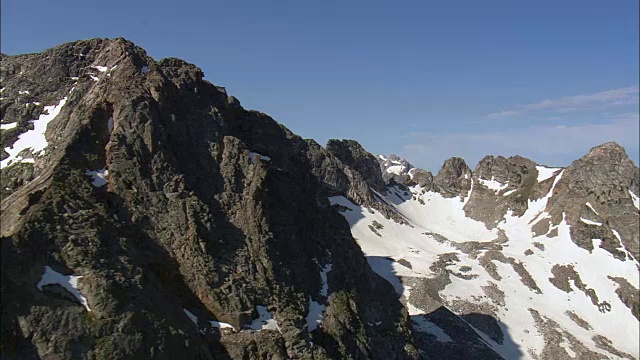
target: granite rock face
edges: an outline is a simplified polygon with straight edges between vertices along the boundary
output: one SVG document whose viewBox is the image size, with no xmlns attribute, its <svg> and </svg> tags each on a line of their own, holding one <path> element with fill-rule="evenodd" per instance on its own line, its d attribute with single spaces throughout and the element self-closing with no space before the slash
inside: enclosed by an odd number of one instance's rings
<svg viewBox="0 0 640 360">
<path fill-rule="evenodd" d="M 65 44 L 38 54 L 2 57 L 2 124 L 13 129 L 2 131 L 2 148 L 13 149 L 33 133 L 29 120 L 38 119 L 46 106 L 54 106 L 66 99 L 44 134 L 47 144 L 44 152 L 3 155 L 2 179 L 2 354 L 5 359 L 54 358 L 101 359 L 154 358 L 158 359 L 191 358 L 283 359 L 288 358 L 417 358 L 409 318 L 390 285 L 370 269 L 342 217 L 329 207 L 327 196 L 342 194 L 364 203 L 376 201 L 362 175 L 313 142 L 301 139 L 263 113 L 246 110 L 223 89 L 204 80 L 201 69 L 175 58 L 156 61 L 125 39 L 98 39 Z M 47 266 L 62 280 L 42 287 Z M 261 329 L 260 320 L 266 311 L 278 326 Z"/>
<path fill-rule="evenodd" d="M 608 251 L 616 258 L 623 259 L 631 257 L 638 259 L 640 235 L 638 230 L 640 226 L 638 215 L 637 197 L 640 183 L 640 171 L 629 158 L 623 148 L 615 142 L 609 142 L 591 149 L 589 153 L 571 164 L 565 171 L 557 186 L 557 193 L 552 198 L 548 208 L 554 223 L 562 221 L 562 213 L 566 213 L 566 221 L 571 227 L 572 239 L 580 246 L 588 250 L 593 249 L 593 239 L 601 239 L 600 247 Z"/>
</svg>

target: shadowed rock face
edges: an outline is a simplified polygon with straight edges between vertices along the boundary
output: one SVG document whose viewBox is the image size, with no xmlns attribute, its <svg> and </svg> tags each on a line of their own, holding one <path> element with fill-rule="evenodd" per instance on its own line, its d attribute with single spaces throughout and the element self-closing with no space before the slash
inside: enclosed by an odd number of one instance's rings
<svg viewBox="0 0 640 360">
<path fill-rule="evenodd" d="M 327 142 L 326 150 L 347 165 L 361 174 L 368 185 L 373 189 L 379 192 L 385 192 L 385 184 L 382 178 L 378 161 L 373 155 L 363 149 L 361 145 L 355 141 L 351 140 L 340 140 L 332 139 Z"/>
<path fill-rule="evenodd" d="M 69 43 L 39 54 L 2 57 L 3 124 L 19 122 L 14 131 L 2 133 L 3 148 L 11 146 L 29 129 L 28 120 L 38 118 L 43 106 L 56 105 L 65 95 L 68 100 L 46 131 L 46 153 L 34 156 L 34 162 L 17 162 L 3 168 L 2 233 L 2 353 L 9 358 L 155 358 L 159 359 L 194 358 L 416 358 L 410 322 L 392 287 L 369 269 L 343 218 L 328 206 L 327 195 L 343 194 L 367 204 L 376 202 L 362 175 L 313 142 L 301 139 L 263 113 L 245 110 L 221 88 L 204 81 L 201 69 L 178 59 L 153 60 L 132 43 L 122 39 L 96 40 Z M 60 286 L 37 288 L 46 265 L 62 275 L 82 276 L 76 285 L 89 304 L 90 313 Z M 278 323 L 279 330 L 240 330 L 258 317 L 256 306 L 264 306 Z M 323 324 L 311 333 L 306 329 L 310 300 L 326 306 Z M 87 171 L 107 170 L 105 186 L 95 187 Z M 219 330 L 208 321 L 229 323 L 235 330 Z M 30 113 L 19 110 L 25 102 L 39 102 Z M 324 280 L 321 274 L 328 263 L 332 265 Z M 381 320 L 381 326 L 366 325 Z"/>
</svg>

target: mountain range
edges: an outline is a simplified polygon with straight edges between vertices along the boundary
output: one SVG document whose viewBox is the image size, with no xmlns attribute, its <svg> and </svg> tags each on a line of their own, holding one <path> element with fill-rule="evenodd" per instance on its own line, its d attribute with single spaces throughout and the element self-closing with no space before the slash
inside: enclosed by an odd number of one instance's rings
<svg viewBox="0 0 640 360">
<path fill-rule="evenodd" d="M 473 170 L 460 158 L 449 158 L 435 176 L 394 155 L 372 155 L 354 140 L 330 140 L 324 147 L 310 139 L 303 139 L 262 112 L 246 109 L 223 88 L 206 81 L 200 68 L 176 58 L 154 60 L 132 42 L 121 38 L 84 40 L 60 45 L 37 54 L 1 55 L 0 90 L 2 291 L 1 359 L 628 359 L 639 359 L 640 277 L 639 215 L 640 171 L 616 142 L 601 144 L 566 168 L 547 166 L 522 157 L 486 156 Z"/>
</svg>

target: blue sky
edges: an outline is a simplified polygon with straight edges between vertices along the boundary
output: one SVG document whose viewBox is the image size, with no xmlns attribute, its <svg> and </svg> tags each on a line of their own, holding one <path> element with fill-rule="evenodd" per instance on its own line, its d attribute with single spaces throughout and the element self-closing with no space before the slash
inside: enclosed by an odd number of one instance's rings
<svg viewBox="0 0 640 360">
<path fill-rule="evenodd" d="M 541 163 L 564 166 L 587 152 L 591 147 L 613 139 L 623 145 L 637 165 L 639 156 L 638 133 L 638 0 L 595 1 L 426 1 L 404 2 L 352 1 L 100 1 L 3 0 L 1 4 L 1 52 L 11 54 L 40 51 L 66 41 L 95 37 L 126 37 L 146 49 L 153 58 L 176 56 L 201 66 L 207 79 L 239 98 L 245 107 L 264 111 L 297 133 L 323 144 L 330 138 L 354 138 L 374 153 L 398 153 L 414 164 L 436 172 L 446 157 L 463 156 L 472 168 L 484 154 L 525 156 Z"/>
</svg>

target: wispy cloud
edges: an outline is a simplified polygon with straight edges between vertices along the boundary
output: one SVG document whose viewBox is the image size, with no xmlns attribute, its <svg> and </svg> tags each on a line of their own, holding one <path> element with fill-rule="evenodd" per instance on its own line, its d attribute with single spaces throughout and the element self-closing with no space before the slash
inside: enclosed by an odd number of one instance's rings
<svg viewBox="0 0 640 360">
<path fill-rule="evenodd" d="M 515 106 L 514 108 L 492 113 L 486 115 L 486 118 L 495 119 L 518 116 L 543 111 L 547 112 L 562 113 L 582 111 L 599 110 L 611 107 L 638 104 L 638 100 L 639 86 L 632 86 L 630 87 L 620 88 L 596 93 L 570 96 L 553 99 L 545 99 L 536 103 Z"/>
<path fill-rule="evenodd" d="M 639 143 L 638 134 L 640 132 L 637 112 L 621 115 L 613 115 L 606 122 L 568 125 L 547 125 L 539 124 L 517 129 L 489 130 L 478 132 L 446 133 L 411 133 L 412 141 L 405 146 L 401 154 L 413 163 L 436 172 L 443 162 L 451 156 L 459 156 L 465 159 L 472 169 L 482 157 L 489 154 L 506 156 L 521 155 L 543 164 L 564 166 L 587 153 L 591 147 L 610 141 L 615 141 L 625 147 L 630 157 L 637 163 Z"/>
<path fill-rule="evenodd" d="M 506 111 L 502 111 L 488 114 L 486 117 L 491 119 L 495 119 L 507 117 L 511 117 L 520 115 L 523 111 L 509 110 L 504 110 Z"/>
<path fill-rule="evenodd" d="M 640 121 L 640 113 L 636 112 L 630 112 L 626 113 L 608 113 L 604 114 L 605 118 L 615 121 Z"/>
</svg>

